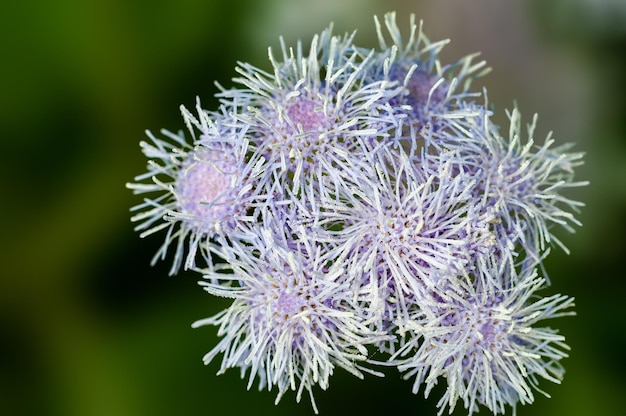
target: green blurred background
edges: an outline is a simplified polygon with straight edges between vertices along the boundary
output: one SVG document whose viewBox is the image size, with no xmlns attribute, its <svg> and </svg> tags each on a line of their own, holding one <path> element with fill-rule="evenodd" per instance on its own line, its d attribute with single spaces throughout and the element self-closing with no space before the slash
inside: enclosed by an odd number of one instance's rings
<svg viewBox="0 0 626 416">
<path fill-rule="evenodd" d="M 431 39 L 452 38 L 443 56 L 446 62 L 478 50 L 495 70 L 474 86 L 486 86 L 504 124 L 504 110 L 517 102 L 526 119 L 539 112 L 538 140 L 552 129 L 558 142 L 573 142 L 588 155 L 578 178 L 592 181 L 590 186 L 572 194 L 587 203 L 580 217 L 585 225 L 574 235 L 559 233 L 572 253 L 568 256 L 556 249 L 546 262 L 554 286 L 548 290 L 576 296 L 578 316 L 552 323 L 564 332 L 573 351 L 564 364 L 568 372 L 562 385 L 541 384 L 554 397 L 518 409 L 518 415 L 624 415 L 626 310 L 624 261 L 626 238 L 626 2 L 617 0 L 490 1 L 280 0 L 183 1 L 59 0 L 52 2 L 13 2 L 2 6 L 0 21 L 0 180 L 2 185 L 0 267 L 0 415 L 55 415 L 312 415 L 309 403 L 295 404 L 291 393 L 274 407 L 274 392 L 248 392 L 236 369 L 217 377 L 218 361 L 205 368 L 200 359 L 216 342 L 215 328 L 190 329 L 191 322 L 222 310 L 225 303 L 206 294 L 196 285 L 197 275 L 167 276 L 168 263 L 148 266 L 161 238 L 140 240 L 129 221 L 129 207 L 139 202 L 123 185 L 146 167 L 138 146 L 145 129 L 182 129 L 179 104 L 192 106 L 198 94 L 206 107 L 214 108 L 215 80 L 229 87 L 237 59 L 268 69 L 266 46 L 277 47 L 280 34 L 291 44 L 299 37 L 306 43 L 333 20 L 338 34 L 358 29 L 357 42 L 363 46 L 376 46 L 372 15 L 396 9 L 405 29 L 411 12 L 425 20 L 425 30 Z M 363 414 L 436 414 L 434 401 L 410 394 L 411 385 L 391 371 L 384 380 L 370 377 L 361 382 L 338 369 L 328 391 L 316 395 L 322 415 Z"/>
</svg>

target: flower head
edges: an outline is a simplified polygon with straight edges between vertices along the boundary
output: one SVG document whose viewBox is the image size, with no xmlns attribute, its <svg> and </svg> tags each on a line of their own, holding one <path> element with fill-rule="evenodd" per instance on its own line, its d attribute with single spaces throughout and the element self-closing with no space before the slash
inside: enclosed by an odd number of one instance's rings
<svg viewBox="0 0 626 416">
<path fill-rule="evenodd" d="M 339 198 L 334 195 L 323 197 L 319 223 L 326 231 L 326 240 L 333 243 L 337 261 L 346 262 L 352 276 L 353 292 L 366 293 L 361 304 L 365 314 L 372 317 L 377 327 L 390 333 L 394 332 L 399 322 L 403 322 L 419 300 L 415 294 L 424 288 L 438 285 L 440 280 L 457 275 L 470 267 L 484 247 L 490 248 L 493 240 L 489 227 L 485 225 L 489 219 L 486 215 L 472 212 L 471 194 L 473 178 L 454 174 L 458 170 L 456 158 L 451 154 L 447 163 L 434 167 L 417 164 L 407 156 L 390 148 L 385 157 L 381 157 L 369 174 L 353 178 L 354 184 L 346 194 Z M 381 346 L 382 350 L 393 350 L 393 346 Z"/>
<path fill-rule="evenodd" d="M 564 337 L 551 328 L 536 326 L 542 320 L 574 314 L 565 310 L 573 305 L 573 299 L 566 296 L 558 295 L 537 298 L 535 292 L 544 286 L 545 280 L 537 276 L 534 269 L 524 271 L 522 275 L 513 277 L 502 275 L 516 272 L 509 268 L 503 270 L 497 265 L 482 266 L 473 276 L 450 281 L 448 285 L 440 285 L 439 291 L 423 292 L 419 310 L 406 325 L 409 340 L 393 361 L 409 377 L 415 377 L 413 388 L 415 394 L 424 383 L 426 397 L 441 377 L 445 378 L 448 387 L 438 404 L 441 414 L 447 406 L 452 410 L 459 399 L 470 414 L 478 411 L 478 405 L 484 405 L 495 414 L 504 413 L 505 407 L 534 402 L 534 390 L 539 391 L 539 380 L 544 379 L 557 383 L 562 379 L 563 369 L 559 361 L 568 355 Z M 517 282 L 513 285 L 494 286 L 494 274 L 503 282 Z"/>
<path fill-rule="evenodd" d="M 248 373 L 248 389 L 258 378 L 259 388 L 278 389 L 277 403 L 287 390 L 297 391 L 295 400 L 299 401 L 304 390 L 309 393 L 314 410 L 317 412 L 312 390 L 315 385 L 325 390 L 336 366 L 340 366 L 361 379 L 363 370 L 371 372 L 358 363 L 367 359 L 367 345 L 384 337 L 369 330 L 353 306 L 353 295 L 345 278 L 343 264 L 339 262 L 328 263 L 323 246 L 311 243 L 309 238 L 304 238 L 303 231 L 295 231 L 295 236 L 274 219 L 265 224 L 252 230 L 244 246 L 239 247 L 235 244 L 223 247 L 223 256 L 229 260 L 233 268 L 233 274 L 214 273 L 206 275 L 201 284 L 209 293 L 234 298 L 229 308 L 213 317 L 196 322 L 193 326 L 210 325 L 219 326 L 219 334 L 224 338 L 203 359 L 208 364 L 219 354 L 223 354 L 220 373 L 229 368 L 239 367 L 243 376 Z"/>
<path fill-rule="evenodd" d="M 269 192 L 289 192 L 304 201 L 312 197 L 301 193 L 336 183 L 351 175 L 354 170 L 369 169 L 363 161 L 371 147 L 398 127 L 399 118 L 387 103 L 399 90 L 386 80 L 366 81 L 367 71 L 372 62 L 371 55 L 363 57 L 353 46 L 353 36 L 332 36 L 330 28 L 313 38 L 308 54 L 304 53 L 300 42 L 294 50 L 282 44 L 282 56 L 278 58 L 269 50 L 274 72 L 268 73 L 248 64 L 241 64 L 237 70 L 242 75 L 234 80 L 243 87 L 220 92 L 223 100 L 244 98 L 247 107 L 237 115 L 248 124 L 250 137 L 267 161 L 268 173 L 276 181 L 280 181 L 280 189 L 272 188 L 274 182 L 264 184 Z"/>
<path fill-rule="evenodd" d="M 243 163 L 248 151 L 245 125 L 229 117 L 226 112 L 210 114 L 203 110 L 198 102 L 198 118 L 182 107 L 183 115 L 194 141 L 189 143 L 182 132 L 175 134 L 166 130 L 162 132 L 170 141 L 157 138 L 150 132 L 146 132 L 153 143 L 141 142 L 144 153 L 149 159 L 148 172 L 135 178 L 137 182 L 126 185 L 137 194 L 160 193 L 156 197 L 148 198 L 132 209 L 140 212 L 131 218 L 140 223 L 135 229 L 143 231 L 142 237 L 166 229 L 165 241 L 152 261 L 165 258 L 170 245 L 174 245 L 174 259 L 170 273 L 176 273 L 184 261 L 186 268 L 194 267 L 199 250 L 210 267 L 211 263 L 210 243 L 224 234 L 224 230 L 233 229 L 240 217 L 245 217 L 247 207 L 246 198 L 252 185 L 250 166 Z"/>
<path fill-rule="evenodd" d="M 418 29 L 413 15 L 411 15 L 409 41 L 404 41 L 400 30 L 396 22 L 396 16 L 394 12 L 384 15 L 384 23 L 392 43 L 389 47 L 382 26 L 376 17 L 375 19 L 381 51 L 377 58 L 378 65 L 373 65 L 371 75 L 374 80 L 387 79 L 403 86 L 402 92 L 392 99 L 392 105 L 399 110 L 407 112 L 410 125 L 416 130 L 426 126 L 437 131 L 443 129 L 450 120 L 471 115 L 461 111 L 460 103 L 480 95 L 468 91 L 473 80 L 488 73 L 490 69 L 486 67 L 484 61 L 473 62 L 477 54 L 469 55 L 451 64 L 443 65 L 439 59 L 439 54 L 449 40 L 431 42 L 422 31 L 422 22 Z"/>
<path fill-rule="evenodd" d="M 313 389 L 326 389 L 335 368 L 340 367 L 360 378 L 376 364 L 396 367 L 428 394 L 441 378 L 448 387 L 439 402 L 440 413 L 461 401 L 471 415 L 484 405 L 496 415 L 507 407 L 532 402 L 540 380 L 561 381 L 567 346 L 557 331 L 541 326 L 543 320 L 571 314 L 572 298 L 559 295 L 540 297 L 537 293 L 547 282 L 536 273 L 552 242 L 562 245 L 552 232 L 555 224 L 570 230 L 579 223 L 573 214 L 582 204 L 565 195 L 568 189 L 586 184 L 574 181 L 573 172 L 583 155 L 569 152 L 567 146 L 555 147 L 549 136 L 543 145 L 534 145 L 535 118 L 528 128 L 528 140 L 522 140 L 521 118 L 517 109 L 508 113 L 511 124 L 508 137 L 500 134 L 486 103 L 478 104 L 469 84 L 489 70 L 472 55 L 444 65 L 439 54 L 448 41 L 430 42 L 412 17 L 408 41 L 403 40 L 393 12 L 384 17 L 385 33 L 376 19 L 380 50 L 356 47 L 353 35 L 334 36 L 330 28 L 315 36 L 306 52 L 301 43 L 290 49 L 282 42 L 278 57 L 270 50 L 271 72 L 240 62 L 234 89 L 219 88 L 220 112 L 205 111 L 198 103 L 195 113 L 181 108 L 191 139 L 164 130 L 167 141 L 148 134 L 153 142 L 140 144 L 149 160 L 148 171 L 126 186 L 138 194 L 148 194 L 133 217 L 142 236 L 165 230 L 165 240 L 154 259 L 164 258 L 170 246 L 174 246 L 173 274 L 183 265 L 204 275 L 200 285 L 210 294 L 233 299 L 228 309 L 193 324 L 218 326 L 219 343 L 203 357 L 206 364 L 221 356 L 220 373 L 237 367 L 250 386 L 278 390 L 276 402 L 291 389 L 299 402 L 306 390 L 317 413 Z M 386 360 L 374 361 L 369 353 L 380 353 Z"/>
<path fill-rule="evenodd" d="M 574 169 L 582 163 L 582 153 L 571 153 L 567 151 L 571 145 L 553 146 L 555 142 L 549 135 L 542 144 L 535 144 L 534 133 L 537 117 L 527 126 L 527 140 L 522 140 L 521 114 L 516 108 L 509 113 L 510 125 L 508 136 L 501 135 L 497 126 L 492 122 L 490 111 L 478 110 L 482 116 L 467 118 L 457 123 L 450 134 L 438 137 L 438 145 L 448 150 L 458 151 L 462 154 L 464 174 L 475 178 L 473 200 L 478 210 L 494 212 L 494 231 L 505 260 L 514 263 L 520 262 L 516 255 L 523 253 L 522 260 L 536 264 L 541 261 L 551 243 L 555 243 L 567 250 L 552 231 L 556 224 L 574 232 L 573 225 L 581 225 L 574 215 L 583 204 L 567 197 L 568 189 L 583 186 L 588 182 L 574 182 Z"/>
</svg>

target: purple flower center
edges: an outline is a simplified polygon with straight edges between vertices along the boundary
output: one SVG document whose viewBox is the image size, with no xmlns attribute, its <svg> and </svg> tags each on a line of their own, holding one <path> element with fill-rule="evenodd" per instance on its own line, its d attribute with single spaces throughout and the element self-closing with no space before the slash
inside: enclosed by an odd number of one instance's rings
<svg viewBox="0 0 626 416">
<path fill-rule="evenodd" d="M 535 178 L 527 173 L 529 169 L 523 164 L 521 157 L 506 157 L 504 158 L 491 158 L 486 165 L 482 173 L 483 179 L 479 181 L 477 185 L 480 197 L 486 193 L 488 198 L 488 202 L 491 206 L 495 205 L 502 200 L 519 204 L 525 202 L 534 197 L 535 193 Z M 515 216 L 515 212 L 511 210 L 510 214 Z"/>
<path fill-rule="evenodd" d="M 191 216 L 202 224 L 211 224 L 223 220 L 228 214 L 232 207 L 232 197 L 229 193 L 233 177 L 233 160 L 229 155 L 213 150 L 204 150 L 191 154 L 188 160 L 184 162 L 176 182 L 175 190 L 178 201 L 179 208 L 183 214 Z"/>
<path fill-rule="evenodd" d="M 445 102 L 445 83 L 440 84 L 435 90 L 431 91 L 439 79 L 439 77 L 433 76 L 426 72 L 422 71 L 418 68 L 411 75 L 406 85 L 407 90 L 406 94 L 401 96 L 392 103 L 395 105 L 410 105 L 412 108 L 412 115 L 416 122 L 422 123 L 426 122 L 426 115 L 431 108 L 436 108 Z M 390 76 L 392 80 L 403 84 L 408 73 L 408 68 L 403 65 L 399 65 L 392 69 Z"/>
<path fill-rule="evenodd" d="M 301 96 L 299 96 L 287 103 L 287 115 L 294 126 L 294 127 L 301 126 L 304 133 L 316 132 L 325 130 L 327 126 L 327 117 L 321 110 L 318 103 L 311 99 Z M 297 134 L 298 130 L 294 131 L 289 132 Z"/>
<path fill-rule="evenodd" d="M 272 307 L 274 316 L 279 319 L 283 319 L 286 321 L 298 314 L 305 311 L 309 308 L 303 297 L 302 290 L 285 289 L 281 291 Z"/>
<path fill-rule="evenodd" d="M 497 351 L 501 349 L 501 347 L 507 343 L 509 325 L 505 319 L 497 311 L 492 308 L 481 306 L 475 306 L 464 312 L 463 320 L 462 324 L 468 332 L 468 337 L 467 341 L 476 348 L 480 350 Z"/>
</svg>

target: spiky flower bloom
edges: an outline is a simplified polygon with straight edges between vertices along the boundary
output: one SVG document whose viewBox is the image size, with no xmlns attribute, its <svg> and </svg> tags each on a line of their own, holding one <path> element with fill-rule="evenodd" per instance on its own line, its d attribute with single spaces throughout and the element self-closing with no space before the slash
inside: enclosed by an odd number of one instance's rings
<svg viewBox="0 0 626 416">
<path fill-rule="evenodd" d="M 327 230 L 327 240 L 335 243 L 336 259 L 349 265 L 354 291 L 366 294 L 361 305 L 364 314 L 371 317 L 377 328 L 393 334 L 399 322 L 405 322 L 409 312 L 419 300 L 414 295 L 424 288 L 437 286 L 440 280 L 456 275 L 469 268 L 478 254 L 493 244 L 488 215 L 474 215 L 471 192 L 473 183 L 466 176 L 452 174 L 458 171 L 457 160 L 452 154 L 447 162 L 434 168 L 413 163 L 407 155 L 390 150 L 374 167 L 370 174 L 353 177 L 354 185 L 350 193 L 338 201 L 330 197 L 322 197 L 322 207 L 326 208 L 320 215 L 320 222 Z M 387 346 L 380 345 L 382 350 L 394 350 L 394 343 Z"/>
<path fill-rule="evenodd" d="M 383 79 L 365 82 L 372 59 L 373 52 L 364 57 L 354 49 L 353 36 L 332 36 L 330 28 L 314 37 L 307 55 L 299 42 L 295 50 L 282 44 L 282 56 L 276 58 L 270 49 L 269 53 L 274 72 L 268 73 L 248 64 L 240 64 L 236 71 L 242 76 L 234 79 L 242 88 L 221 91 L 219 95 L 223 100 L 243 99 L 247 106 L 237 115 L 249 125 L 249 136 L 267 160 L 268 173 L 274 180 L 260 185 L 267 187 L 266 193 L 290 192 L 303 202 L 316 196 L 303 193 L 331 183 L 335 186 L 341 186 L 340 182 L 354 170 L 370 169 L 365 160 L 368 152 L 380 138 L 390 135 L 398 126 L 398 117 L 387 102 L 400 91 L 395 85 Z"/>
<path fill-rule="evenodd" d="M 333 36 L 330 28 L 314 38 L 307 52 L 299 42 L 293 50 L 281 42 L 281 56 L 270 55 L 273 70 L 269 73 L 245 63 L 238 64 L 235 89 L 219 88 L 220 112 L 205 111 L 198 103 L 196 115 L 183 108 L 183 117 L 192 137 L 188 143 L 182 133 L 163 132 L 171 141 L 154 138 L 141 146 L 149 159 L 148 172 L 127 186 L 139 194 L 158 194 L 135 208 L 137 227 L 145 235 L 166 229 L 165 241 L 154 259 L 161 257 L 174 245 L 173 273 L 183 265 L 203 273 L 201 284 L 208 293 L 233 299 L 230 308 L 193 324 L 217 326 L 220 342 L 204 357 L 207 364 L 221 355 L 220 373 L 238 367 L 250 386 L 278 390 L 277 401 L 291 389 L 299 400 L 306 390 L 316 411 L 314 388 L 327 388 L 334 369 L 340 367 L 360 378 L 379 364 L 396 367 L 428 394 L 440 378 L 449 386 L 439 403 L 440 413 L 461 401 L 471 415 L 481 404 L 497 414 L 518 403 L 530 403 L 541 379 L 559 382 L 563 372 L 560 363 L 567 349 L 562 336 L 540 324 L 545 319 L 566 315 L 573 301 L 564 295 L 541 297 L 536 293 L 546 282 L 536 272 L 553 243 L 562 245 L 552 232 L 555 224 L 571 230 L 579 204 L 565 195 L 568 189 L 586 184 L 574 181 L 573 172 L 582 156 L 554 146 L 549 136 L 543 145 L 533 145 L 535 119 L 528 128 L 528 139 L 523 141 L 519 111 L 509 112 L 511 124 L 508 136 L 502 136 L 492 120 L 492 112 L 469 89 L 471 82 L 488 71 L 472 54 L 451 64 L 440 63 L 439 54 L 446 42 L 430 42 L 411 17 L 410 37 L 404 42 L 392 12 L 384 17 L 387 35 L 376 19 L 381 50 L 356 47 L 353 35 Z"/>
<path fill-rule="evenodd" d="M 193 326 L 210 325 L 218 326 L 221 340 L 203 359 L 208 364 L 219 354 L 223 354 L 220 373 L 229 368 L 239 367 L 243 378 L 248 372 L 248 389 L 258 378 L 259 388 L 278 389 L 277 403 L 287 390 L 296 391 L 296 400 L 300 401 L 303 391 L 308 392 L 314 409 L 317 413 L 312 387 L 327 388 L 335 367 L 340 367 L 362 379 L 364 367 L 358 363 L 366 360 L 368 352 L 366 346 L 384 337 L 368 329 L 354 306 L 354 296 L 345 277 L 345 265 L 338 261 L 328 262 L 326 250 L 306 235 L 304 230 L 288 230 L 268 214 L 263 225 L 252 229 L 246 243 L 239 242 L 223 247 L 223 257 L 229 260 L 234 272 L 228 276 L 222 273 L 207 274 L 201 284 L 210 293 L 235 299 L 230 307 L 212 317 L 196 322 Z"/>
<path fill-rule="evenodd" d="M 422 22 L 417 26 L 413 15 L 411 15 L 409 39 L 405 42 L 396 21 L 396 16 L 394 12 L 384 15 L 384 23 L 392 43 L 388 46 L 385 33 L 378 19 L 375 19 L 381 51 L 377 57 L 377 64 L 372 66 L 371 75 L 373 80 L 386 79 L 399 84 L 403 87 L 401 93 L 392 99 L 392 104 L 396 109 L 407 113 L 410 127 L 417 131 L 425 127 L 438 131 L 444 128 L 451 120 L 472 115 L 462 109 L 461 102 L 473 99 L 479 95 L 469 90 L 472 81 L 490 71 L 485 61 L 473 62 L 478 54 L 469 55 L 451 64 L 442 64 L 439 59 L 440 51 L 450 42 L 446 40 L 431 42 L 422 31 Z"/>
<path fill-rule="evenodd" d="M 479 211 L 490 211 L 495 215 L 494 230 L 503 259 L 517 265 L 520 261 L 539 263 L 546 254 L 550 244 L 555 243 L 568 252 L 566 248 L 553 233 L 554 226 L 558 225 L 573 233 L 573 225 L 581 225 L 574 215 L 584 204 L 569 198 L 567 194 L 571 188 L 583 186 L 588 182 L 574 182 L 574 169 L 582 163 L 582 153 L 568 153 L 571 144 L 555 146 L 550 133 L 542 144 L 535 144 L 534 135 L 537 119 L 536 115 L 528 126 L 524 141 L 520 113 L 517 108 L 508 113 L 510 124 L 508 135 L 503 137 L 492 120 L 488 111 L 478 108 L 480 116 L 467 118 L 454 124 L 452 133 L 438 140 L 438 144 L 447 151 L 457 151 L 463 154 L 463 174 L 474 178 L 473 199 Z"/>
<path fill-rule="evenodd" d="M 164 259 L 170 247 L 173 246 L 174 258 L 170 274 L 176 273 L 183 264 L 187 268 L 195 267 L 198 257 L 204 259 L 201 267 L 211 266 L 211 250 L 213 243 L 234 228 L 239 220 L 246 218 L 248 195 L 253 185 L 254 168 L 258 167 L 248 164 L 249 152 L 245 125 L 229 116 L 226 107 L 219 113 L 209 114 L 197 103 L 197 117 L 184 108 L 180 108 L 192 139 L 188 142 L 183 132 L 175 133 L 165 130 L 161 132 L 169 141 L 158 138 L 148 131 L 151 142 L 140 142 L 143 152 L 149 159 L 147 172 L 134 178 L 136 182 L 127 184 L 136 194 L 159 193 L 156 197 L 148 198 L 132 209 L 140 212 L 132 217 L 132 221 L 139 222 L 136 229 L 142 231 L 141 238 L 162 230 L 166 230 L 165 240 L 153 259 L 153 263 L 160 258 Z"/>
<path fill-rule="evenodd" d="M 405 378 L 414 377 L 413 392 L 417 393 L 423 383 L 426 397 L 441 377 L 447 382 L 447 389 L 439 401 L 440 415 L 448 406 L 452 412 L 459 399 L 470 414 L 478 411 L 478 405 L 484 405 L 495 414 L 505 413 L 505 406 L 515 407 L 517 403 L 525 404 L 533 402 L 540 378 L 560 384 L 564 372 L 559 360 L 567 356 L 568 347 L 564 342 L 564 337 L 551 328 L 537 325 L 544 320 L 574 314 L 566 310 L 573 305 L 573 299 L 562 295 L 537 297 L 536 292 L 545 285 L 545 280 L 537 276 L 535 269 L 524 270 L 520 276 L 508 276 L 517 272 L 513 269 L 493 263 L 485 263 L 475 273 L 442 283 L 441 290 L 421 292 L 420 308 L 406 323 L 405 329 L 412 335 L 391 361 L 405 374 Z M 512 285 L 493 285 L 494 276 L 498 276 L 502 282 L 517 282 Z"/>
</svg>

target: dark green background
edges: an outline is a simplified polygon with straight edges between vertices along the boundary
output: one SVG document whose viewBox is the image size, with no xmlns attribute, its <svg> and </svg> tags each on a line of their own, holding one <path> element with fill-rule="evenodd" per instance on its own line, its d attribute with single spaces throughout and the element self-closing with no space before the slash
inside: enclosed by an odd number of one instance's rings
<svg viewBox="0 0 626 416">
<path fill-rule="evenodd" d="M 268 68 L 266 46 L 277 46 L 279 34 L 292 44 L 298 37 L 307 43 L 332 20 L 339 33 L 358 29 L 357 42 L 363 46 L 376 46 L 372 16 L 395 8 L 405 29 L 410 11 L 425 19 L 425 32 L 433 39 L 452 38 L 443 60 L 479 51 L 495 70 L 476 85 L 486 87 L 503 123 L 505 109 L 516 101 L 527 118 L 539 111 L 538 140 L 552 129 L 558 142 L 574 141 L 588 155 L 578 178 L 592 181 L 590 186 L 572 194 L 588 204 L 580 217 L 585 225 L 575 234 L 558 233 L 573 252 L 568 256 L 556 249 L 547 262 L 553 284 L 550 293 L 561 292 L 576 297 L 578 317 L 556 320 L 573 350 L 564 362 L 567 372 L 562 386 L 541 384 L 553 397 L 549 400 L 539 396 L 535 404 L 518 409 L 518 415 L 623 415 L 622 395 L 626 390 L 624 263 L 626 256 L 626 7 L 619 1 L 604 0 L 506 1 L 487 0 L 397 1 L 372 0 L 320 1 L 189 1 L 60 0 L 53 2 L 12 2 L 0 9 L 0 221 L 0 415 L 42 415 L 47 416 L 312 414 L 309 403 L 295 404 L 291 392 L 275 407 L 273 392 L 248 392 L 236 369 L 217 377 L 218 361 L 205 368 L 200 357 L 216 343 L 214 328 L 190 329 L 191 322 L 218 312 L 225 304 L 201 291 L 193 274 L 167 277 L 167 263 L 149 268 L 149 260 L 159 244 L 159 237 L 140 240 L 129 221 L 129 207 L 139 201 L 123 185 L 144 170 L 145 162 L 138 145 L 146 129 L 183 129 L 178 105 L 193 105 L 198 94 L 206 107 L 214 107 L 215 79 L 228 87 L 237 59 Z M 362 382 L 338 370 L 328 391 L 316 393 L 322 415 L 398 413 L 420 415 L 436 414 L 434 401 L 410 394 L 411 385 L 391 371 L 384 380 L 371 377 Z"/>
</svg>

